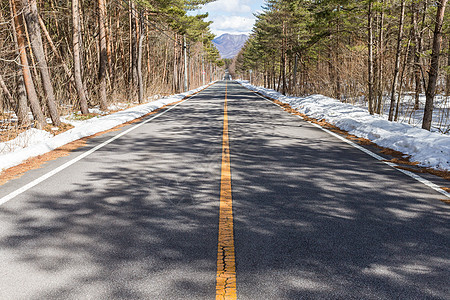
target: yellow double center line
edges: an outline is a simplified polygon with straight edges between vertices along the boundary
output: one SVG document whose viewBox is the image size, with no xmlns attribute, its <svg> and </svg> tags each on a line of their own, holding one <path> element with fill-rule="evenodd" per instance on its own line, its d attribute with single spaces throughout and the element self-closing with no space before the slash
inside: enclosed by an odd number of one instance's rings
<svg viewBox="0 0 450 300">
<path fill-rule="evenodd" d="M 228 130 L 227 97 L 227 84 L 226 82 L 225 93 L 224 116 L 222 154 L 221 181 L 220 198 L 219 225 L 218 246 L 217 265 L 216 288 L 216 300 L 223 299 L 231 300 L 232 299 L 237 299 L 236 288 L 236 278 L 235 255 L 234 244 L 233 223 L 232 200 L 231 174 L 230 161 L 230 154 Z"/>
</svg>

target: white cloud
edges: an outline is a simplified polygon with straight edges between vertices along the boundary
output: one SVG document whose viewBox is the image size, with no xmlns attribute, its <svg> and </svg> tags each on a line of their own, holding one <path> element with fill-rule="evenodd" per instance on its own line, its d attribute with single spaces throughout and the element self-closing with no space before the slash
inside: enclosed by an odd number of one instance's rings
<svg viewBox="0 0 450 300">
<path fill-rule="evenodd" d="M 247 33 L 251 32 L 251 30 L 254 24 L 255 20 L 254 18 L 248 18 L 237 16 L 222 16 L 212 20 L 213 24 L 211 25 L 211 29 L 213 33 L 218 34 L 221 32 L 236 33 Z"/>
<path fill-rule="evenodd" d="M 252 11 L 251 7 L 243 3 L 247 2 L 248 1 L 236 0 L 217 0 L 217 1 L 206 4 L 202 9 L 202 11 L 216 12 L 221 11 L 219 12 L 223 12 L 244 13 L 249 13 Z"/>
<path fill-rule="evenodd" d="M 252 30 L 255 20 L 253 13 L 258 10 L 261 11 L 261 6 L 264 2 L 264 0 L 218 0 L 205 5 L 200 9 L 192 14 L 209 12 L 208 21 L 212 21 L 214 23 L 210 26 L 211 32 L 218 36 L 224 33 L 239 34 L 250 34 Z"/>
</svg>

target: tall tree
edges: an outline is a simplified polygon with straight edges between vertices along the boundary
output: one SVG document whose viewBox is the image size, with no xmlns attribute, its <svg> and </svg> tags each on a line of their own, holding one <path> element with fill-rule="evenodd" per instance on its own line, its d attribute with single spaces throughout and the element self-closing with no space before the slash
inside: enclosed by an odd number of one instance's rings
<svg viewBox="0 0 450 300">
<path fill-rule="evenodd" d="M 414 43 L 413 47 L 414 63 L 414 79 L 415 87 L 414 100 L 415 98 L 414 105 L 414 110 L 419 109 L 419 97 L 422 90 L 421 70 L 420 59 L 420 54 L 422 50 L 422 30 L 418 24 L 419 16 L 418 1 L 412 1 L 411 5 L 412 9 L 411 13 L 413 38 Z M 426 11 L 426 1 L 424 1 L 424 11 Z"/>
<path fill-rule="evenodd" d="M 139 103 L 143 103 L 144 99 L 144 86 L 142 70 L 143 50 L 143 43 L 145 34 L 144 31 L 145 27 L 143 21 L 143 16 L 141 11 L 139 18 L 137 18 L 138 22 L 139 23 L 137 27 L 138 29 L 137 36 L 138 34 L 138 40 L 137 61 L 136 67 L 137 69 L 137 73 L 138 93 L 138 99 Z"/>
<path fill-rule="evenodd" d="M 446 96 L 450 96 L 450 36 L 449 34 L 448 41 L 447 58 L 447 67 L 446 84 Z"/>
<path fill-rule="evenodd" d="M 433 104 L 436 91 L 436 84 L 438 75 L 439 65 L 439 60 L 440 52 L 442 41 L 442 28 L 445 11 L 447 0 L 441 0 L 437 2 L 437 10 L 435 20 L 435 25 L 433 37 L 433 41 L 431 59 L 430 65 L 428 82 L 426 92 L 426 100 L 422 126 L 423 129 L 430 130 L 431 128 L 433 108 Z"/>
<path fill-rule="evenodd" d="M 130 65 L 129 76 L 131 88 L 130 89 L 130 98 L 133 99 L 136 94 L 137 80 L 138 82 L 137 76 L 138 77 L 137 71 L 138 49 L 137 41 L 138 29 L 138 23 L 139 21 L 136 15 L 136 6 L 134 2 L 130 1 L 129 13 L 130 31 L 129 30 L 130 38 Z"/>
<path fill-rule="evenodd" d="M 29 121 L 27 110 L 28 110 L 26 89 L 25 86 L 24 81 L 21 70 L 16 73 L 20 73 L 17 77 L 16 93 L 17 95 L 17 104 L 15 108 L 15 112 L 18 118 L 18 127 L 28 127 L 30 124 L 30 119 Z M 12 33 L 15 45 L 18 45 L 16 25 L 14 21 L 12 23 L 13 32 Z M 15 21 L 15 9 L 12 2 L 14 0 L 10 0 L 10 5 L 11 17 Z M 16 53 L 20 58 L 20 50 L 16 46 Z"/>
<path fill-rule="evenodd" d="M 401 0 L 400 15 L 399 19 L 398 32 L 396 51 L 395 58 L 394 72 L 393 77 L 391 91 L 389 114 L 388 118 L 391 122 L 394 116 L 394 112 L 396 100 L 396 91 L 398 82 L 398 78 L 400 66 L 400 59 L 402 50 L 403 30 L 404 23 L 405 7 L 405 0 Z"/>
<path fill-rule="evenodd" d="M 50 74 L 46 59 L 40 30 L 38 13 L 36 0 L 22 0 L 22 4 L 24 8 L 24 14 L 33 51 L 34 56 L 35 55 L 40 72 L 43 86 L 46 97 L 48 110 L 51 119 L 54 125 L 59 126 L 61 125 L 60 116 L 57 108 L 54 90 L 53 88 Z"/>
<path fill-rule="evenodd" d="M 384 52 L 385 48 L 384 41 L 385 29 L 384 31 L 385 14 L 385 10 L 384 6 L 385 4 L 385 0 L 382 0 L 380 4 L 379 24 L 378 29 L 378 34 L 377 57 L 377 78 L 376 76 L 377 83 L 376 87 L 377 91 L 376 112 L 377 114 L 381 114 L 381 110 L 383 103 L 383 97 L 384 63 Z"/>
<path fill-rule="evenodd" d="M 79 4 L 79 0 L 72 0 L 72 12 L 73 40 L 72 38 L 74 69 L 74 76 L 76 88 L 78 94 L 81 112 L 83 114 L 89 114 L 88 106 L 88 102 L 87 97 L 82 78 L 81 64 L 80 33 L 80 19 Z"/>
<path fill-rule="evenodd" d="M 369 0 L 368 7 L 368 14 L 367 12 L 368 20 L 368 75 L 368 103 L 369 113 L 372 114 L 374 113 L 374 79 L 373 74 L 374 70 L 373 47 L 373 24 L 372 9 L 373 7 L 372 0 Z"/>
<path fill-rule="evenodd" d="M 20 0 L 11 0 L 11 6 L 12 14 L 14 17 L 14 23 L 16 32 L 17 40 L 17 45 L 19 50 L 19 54 L 22 70 L 23 81 L 25 86 L 27 97 L 35 120 L 35 124 L 38 129 L 42 129 L 45 125 L 46 121 L 40 105 L 39 100 L 32 77 L 30 69 L 26 52 L 26 41 L 24 23 L 22 14 L 18 14 L 19 9 L 22 10 Z"/>
<path fill-rule="evenodd" d="M 99 70 L 98 74 L 99 84 L 99 95 L 100 109 L 105 111 L 107 108 L 107 92 L 106 75 L 108 60 L 108 58 L 106 32 L 105 22 L 107 19 L 106 9 L 105 4 L 105 0 L 98 0 L 98 13 L 99 35 Z"/>
</svg>

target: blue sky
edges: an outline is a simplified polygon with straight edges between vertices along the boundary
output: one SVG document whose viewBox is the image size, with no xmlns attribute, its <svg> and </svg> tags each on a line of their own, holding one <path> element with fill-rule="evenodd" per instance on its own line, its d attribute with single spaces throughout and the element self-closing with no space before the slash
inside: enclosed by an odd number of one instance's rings
<svg viewBox="0 0 450 300">
<path fill-rule="evenodd" d="M 200 13 L 208 12 L 209 14 L 208 21 L 213 21 L 210 27 L 213 33 L 218 36 L 225 33 L 236 34 L 249 34 L 253 26 L 255 19 L 253 14 L 261 11 L 265 1 L 263 0 L 217 0 L 206 5 L 197 12 Z"/>
</svg>

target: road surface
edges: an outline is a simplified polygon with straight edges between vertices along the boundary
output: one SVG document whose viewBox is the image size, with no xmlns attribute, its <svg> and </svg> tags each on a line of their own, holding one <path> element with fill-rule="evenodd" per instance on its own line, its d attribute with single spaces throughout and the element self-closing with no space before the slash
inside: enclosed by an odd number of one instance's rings
<svg viewBox="0 0 450 300">
<path fill-rule="evenodd" d="M 129 132 L 9 200 L 0 207 L 0 299 L 213 299 L 222 297 L 245 299 L 450 299 L 450 245 L 449 206 L 440 201 L 444 196 L 295 116 L 232 81 L 221 81 L 154 119 Z M 0 199 L 63 165 L 135 125 L 88 140 L 88 145 L 0 186 Z"/>
</svg>

